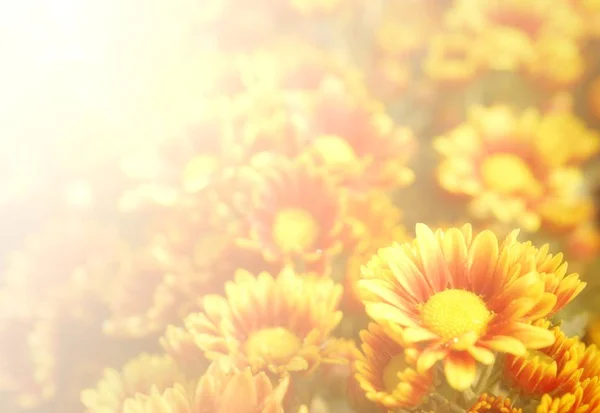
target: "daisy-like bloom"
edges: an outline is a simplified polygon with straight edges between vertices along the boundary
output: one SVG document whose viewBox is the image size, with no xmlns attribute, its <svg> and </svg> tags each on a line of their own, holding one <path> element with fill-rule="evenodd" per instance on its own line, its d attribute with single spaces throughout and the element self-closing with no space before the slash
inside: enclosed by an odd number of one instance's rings
<svg viewBox="0 0 600 413">
<path fill-rule="evenodd" d="M 433 384 L 434 372 L 431 370 L 420 373 L 416 371 L 417 354 L 415 349 L 407 349 L 403 344 L 401 335 L 391 327 L 384 327 L 371 323 L 368 329 L 360 332 L 362 353 L 357 351 L 355 365 L 356 373 L 355 378 L 366 395 L 367 399 L 390 410 L 397 408 L 418 406 L 422 401 L 423 397 L 429 393 Z"/>
<path fill-rule="evenodd" d="M 185 320 L 186 329 L 193 335 L 196 343 L 208 359 L 214 360 L 229 356 L 240 366 L 249 366 L 255 371 L 265 370 L 275 373 L 311 371 L 321 363 L 331 362 L 327 355 L 335 353 L 326 346 L 330 333 L 340 322 L 342 315 L 338 308 L 343 288 L 330 279 L 312 275 L 300 275 L 286 268 L 276 278 L 266 272 L 254 276 L 243 270 L 239 270 L 234 281 L 225 284 L 225 296 L 208 295 L 203 300 L 203 313 L 190 314 Z"/>
<path fill-rule="evenodd" d="M 522 413 L 522 409 L 520 408 L 513 407 L 511 400 L 509 398 L 490 395 L 485 393 L 484 392 L 477 400 L 472 407 L 467 410 L 467 413 Z"/>
<path fill-rule="evenodd" d="M 123 413 L 144 413 L 148 412 L 163 413 L 192 413 L 215 412 L 266 413 L 283 413 L 283 405 L 289 382 L 289 377 L 285 377 L 278 383 L 273 385 L 268 376 L 263 372 L 254 375 L 249 369 L 238 370 L 220 363 L 213 363 L 206 372 L 199 380 L 195 388 L 190 388 L 177 384 L 164 390 L 153 388 L 149 394 L 139 394 L 127 400 L 123 408 Z"/>
<path fill-rule="evenodd" d="M 435 148 L 443 157 L 437 172 L 438 180 L 442 187 L 453 194 L 465 196 L 471 200 L 471 212 L 481 219 L 493 218 L 503 223 L 515 223 L 528 231 L 536 231 L 542 223 L 551 228 L 568 229 L 588 218 L 590 202 L 586 195 L 581 193 L 584 186 L 584 177 L 578 165 L 598 152 L 598 136 L 584 127 L 581 122 L 571 115 L 552 113 L 542 117 L 536 110 L 528 110 L 519 115 L 508 106 L 493 106 L 488 108 L 475 107 L 470 110 L 469 120 L 435 141 Z M 573 218 L 567 219 L 558 211 L 569 212 Z"/>
<path fill-rule="evenodd" d="M 406 165 L 415 151 L 416 141 L 411 131 L 407 128 L 397 125 L 385 111 L 380 102 L 374 100 L 358 87 L 353 90 L 336 80 L 332 79 L 322 85 L 315 104 L 313 124 L 309 126 L 316 137 L 307 149 L 307 154 L 314 163 L 325 168 L 336 180 L 348 188 L 362 192 L 372 189 L 390 189 L 407 186 L 413 182 L 414 174 Z"/>
<path fill-rule="evenodd" d="M 482 45 L 483 57 L 490 68 L 498 70 L 515 71 L 532 67 L 536 70 L 532 74 L 540 75 L 536 71 L 548 57 L 549 45 L 557 41 L 563 45 L 558 51 L 550 51 L 553 58 L 559 60 L 568 55 L 580 59 L 579 43 L 584 33 L 583 21 L 568 1 L 535 0 L 523 3 L 518 0 L 479 2 L 475 0 L 461 0 L 455 4 L 448 14 L 448 23 L 455 28 L 460 28 L 475 38 Z M 551 69 L 544 75 L 557 83 L 570 82 L 581 73 L 577 70 L 566 70 L 567 75 Z M 573 54 L 569 46 L 565 46 L 565 42 L 570 42 L 575 49 Z"/>
<path fill-rule="evenodd" d="M 372 191 L 367 196 L 360 198 L 352 198 L 348 205 L 348 220 L 352 233 L 353 244 L 347 246 L 349 256 L 346 262 L 346 272 L 344 295 L 344 302 L 348 309 L 364 312 L 364 306 L 360 299 L 358 284 L 360 277 L 360 268 L 376 254 L 378 249 L 386 246 L 394 242 L 405 242 L 410 240 L 408 232 L 402 224 L 402 212 L 392 202 L 388 195 L 382 192 Z"/>
<path fill-rule="evenodd" d="M 556 341 L 550 346 L 537 350 L 529 350 L 525 356 L 516 356 L 508 354 L 505 361 L 505 377 L 525 395 L 539 397 L 545 394 L 558 394 L 574 390 L 581 378 L 582 372 L 580 365 L 585 346 L 576 338 L 567 338 L 558 326 L 551 329 Z M 544 327 L 548 327 L 550 323 L 540 322 L 535 324 Z"/>
<path fill-rule="evenodd" d="M 536 413 L 571 413 L 596 412 L 600 407 L 600 377 L 589 378 L 578 384 L 574 391 L 562 394 L 554 397 L 548 394 L 543 395 L 536 409 Z"/>
<path fill-rule="evenodd" d="M 120 372 L 114 369 L 106 369 L 103 378 L 99 380 L 95 388 L 84 389 L 81 393 L 81 401 L 89 413 L 100 413 L 121 411 L 126 400 L 138 394 L 150 394 L 152 390 L 163 391 L 171 387 L 176 383 L 187 384 L 187 380 L 175 362 L 168 356 L 143 353 L 125 364 Z"/>
<path fill-rule="evenodd" d="M 464 83 L 474 79 L 478 74 L 482 65 L 480 53 L 476 45 L 473 45 L 472 38 L 461 32 L 450 32 L 448 33 L 439 33 L 432 37 L 427 55 L 424 61 L 424 70 L 428 77 L 436 82 L 449 85 L 463 85 Z"/>
<path fill-rule="evenodd" d="M 517 230 L 500 243 L 491 231 L 483 231 L 473 236 L 470 225 L 433 232 L 424 224 L 417 224 L 415 241 L 382 249 L 363 269 L 363 278 L 360 282 L 361 295 L 368 315 L 378 322 L 395 324 L 403 329 L 403 338 L 411 347 L 415 346 L 421 349 L 417 363 L 417 370 L 423 373 L 442 360 L 446 379 L 454 389 L 463 390 L 471 386 L 476 376 L 477 362 L 488 365 L 495 361 L 494 351 L 524 356 L 527 350 L 547 347 L 555 341 L 554 335 L 546 329 L 530 323 L 558 311 L 574 298 L 585 287 L 576 274 L 566 275 L 566 264 L 562 264 L 562 255 L 551 256 L 546 246 L 539 250 L 529 244 L 516 241 Z"/>
<path fill-rule="evenodd" d="M 325 256 L 339 252 L 342 246 L 340 235 L 344 229 L 345 205 L 344 193 L 332 183 L 327 175 L 305 163 L 295 162 L 277 158 L 275 161 L 258 168 L 258 178 L 253 193 L 252 204 L 248 206 L 249 238 L 239 240 L 239 245 L 252 250 L 260 251 L 268 261 L 302 259 L 308 261 L 316 261 Z"/>
</svg>

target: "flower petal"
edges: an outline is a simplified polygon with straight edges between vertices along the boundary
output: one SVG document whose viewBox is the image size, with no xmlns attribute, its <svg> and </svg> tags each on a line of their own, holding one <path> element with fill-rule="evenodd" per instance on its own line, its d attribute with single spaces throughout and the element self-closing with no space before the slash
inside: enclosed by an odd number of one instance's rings
<svg viewBox="0 0 600 413">
<path fill-rule="evenodd" d="M 446 288 L 451 277 L 447 262 L 444 257 L 438 242 L 434 234 L 428 226 L 419 222 L 416 226 L 416 235 L 417 243 L 425 274 L 430 281 L 434 292 L 439 292 Z"/>
<path fill-rule="evenodd" d="M 449 385 L 456 390 L 463 391 L 469 388 L 473 383 L 475 379 L 477 371 L 476 361 L 466 352 L 451 352 L 444 361 L 444 373 Z"/>
</svg>

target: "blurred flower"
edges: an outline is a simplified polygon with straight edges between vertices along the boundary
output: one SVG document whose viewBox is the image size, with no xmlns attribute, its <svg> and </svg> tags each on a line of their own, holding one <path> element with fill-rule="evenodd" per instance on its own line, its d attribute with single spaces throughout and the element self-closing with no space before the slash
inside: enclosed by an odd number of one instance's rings
<svg viewBox="0 0 600 413">
<path fill-rule="evenodd" d="M 341 241 L 339 237 L 344 227 L 345 207 L 344 193 L 332 184 L 327 175 L 305 164 L 278 159 L 257 169 L 258 176 L 256 185 L 253 189 L 252 204 L 248 206 L 249 238 L 239 240 L 239 245 L 254 250 L 261 251 L 266 260 L 294 259 L 298 258 L 310 261 L 316 261 L 325 256 L 339 252 L 341 248 Z"/>
<path fill-rule="evenodd" d="M 267 375 L 262 372 L 253 375 L 249 369 L 239 371 L 230 367 L 224 366 L 220 363 L 213 363 L 206 372 L 199 380 L 194 390 L 178 384 L 165 390 L 155 387 L 147 394 L 139 394 L 127 400 L 123 409 L 123 413 L 139 413 L 144 412 L 167 413 L 235 412 L 246 413 L 283 413 L 283 400 L 288 387 L 289 377 L 285 377 L 278 384 L 273 385 Z"/>
<path fill-rule="evenodd" d="M 410 129 L 398 126 L 386 112 L 380 102 L 374 100 L 359 90 L 350 90 L 338 81 L 332 80 L 323 84 L 322 88 L 315 104 L 313 129 L 316 137 L 307 148 L 307 155 L 314 163 L 325 168 L 337 181 L 355 191 L 367 191 L 373 189 L 390 189 L 407 186 L 413 182 L 414 174 L 406 165 L 415 151 L 416 141 Z"/>
<path fill-rule="evenodd" d="M 580 364 L 585 345 L 575 338 L 567 338 L 558 326 L 549 330 L 555 335 L 555 342 L 550 346 L 537 350 L 529 350 L 525 356 L 515 356 L 510 354 L 506 355 L 505 370 L 505 375 L 510 381 L 512 385 L 517 387 L 525 396 L 541 396 L 546 393 L 551 394 L 563 393 L 573 390 L 579 382 L 582 374 Z M 541 322 L 536 324 L 547 328 L 549 323 Z"/>
<path fill-rule="evenodd" d="M 585 62 L 582 48 L 575 42 L 571 39 L 562 37 L 552 36 L 547 36 L 539 39 L 535 44 L 536 50 L 536 58 L 527 65 L 527 69 L 532 81 L 550 86 L 567 87 L 580 80 L 585 70 Z"/>
<path fill-rule="evenodd" d="M 152 390 L 162 391 L 178 383 L 185 385 L 187 381 L 177 365 L 169 356 L 143 353 L 125 364 L 120 372 L 113 369 L 106 369 L 104 375 L 95 388 L 86 389 L 81 392 L 81 401 L 90 413 L 118 412 L 122 410 L 125 402 L 128 398 L 133 397 L 137 394 L 150 394 Z"/>
<path fill-rule="evenodd" d="M 279 261 L 266 262 L 260 252 L 241 249 L 234 240 L 242 233 L 242 228 L 231 215 L 218 216 L 215 212 L 217 205 L 209 199 L 198 196 L 188 205 L 181 203 L 161 210 L 150 226 L 147 222 L 143 229 L 146 233 L 142 235 L 142 247 L 123 248 L 120 255 L 120 263 L 113 276 L 109 277 L 110 285 L 103 297 L 110 313 L 103 325 L 105 333 L 113 336 L 142 337 L 161 332 L 170 323 L 176 323 L 191 311 L 198 308 L 196 301 L 205 294 L 222 292 L 224 281 L 231 280 L 239 267 L 258 272 L 266 270 L 277 271 L 282 268 Z"/>
<path fill-rule="evenodd" d="M 549 70 L 543 74 L 547 79 L 565 85 L 581 75 L 581 60 L 579 42 L 584 34 L 584 28 L 582 20 L 568 1 L 535 0 L 528 2 L 522 2 L 518 0 L 479 2 L 475 0 L 460 0 L 448 11 L 447 22 L 453 28 L 463 30 L 481 44 L 484 58 L 492 70 L 518 71 L 523 68 L 532 68 L 534 77 L 541 70 Z M 568 70 L 557 71 L 557 67 L 548 63 L 548 55 L 566 65 Z M 559 48 L 552 48 L 557 43 Z"/>
<path fill-rule="evenodd" d="M 331 280 L 311 275 L 299 275 L 286 268 L 276 278 L 264 272 L 255 277 L 242 270 L 237 273 L 234 282 L 228 282 L 225 287 L 226 297 L 207 295 L 203 301 L 204 313 L 190 314 L 185 321 L 186 329 L 193 335 L 196 343 L 205 353 L 206 358 L 213 360 L 229 356 L 239 365 L 252 367 L 253 371 L 265 370 L 275 373 L 311 371 L 322 362 L 329 362 L 322 353 L 332 354 L 332 349 L 325 346 L 330 333 L 340 322 L 342 315 L 337 309 L 341 298 L 342 288 Z"/>
<path fill-rule="evenodd" d="M 439 184 L 450 193 L 465 195 L 471 199 L 471 212 L 482 218 L 494 218 L 503 223 L 516 222 L 529 231 L 536 231 L 544 220 L 546 226 L 565 230 L 589 219 L 590 203 L 585 194 L 581 195 L 584 179 L 578 165 L 598 152 L 599 137 L 585 128 L 580 121 L 571 115 L 552 113 L 542 117 L 534 110 L 529 110 L 518 116 L 511 108 L 504 106 L 495 106 L 488 108 L 476 107 L 471 109 L 469 120 L 444 136 L 437 138 L 434 144 L 436 149 L 443 157 L 437 173 Z M 561 212 L 571 213 L 569 218 Z"/>
<path fill-rule="evenodd" d="M 360 283 L 361 294 L 368 314 L 376 321 L 393 323 L 403 328 L 402 337 L 408 345 L 421 348 L 417 363 L 417 370 L 424 373 L 437 362 L 442 360 L 447 381 L 456 390 L 468 389 L 475 379 L 478 362 L 488 365 L 495 361 L 494 351 L 523 356 L 528 348 L 539 349 L 550 345 L 555 341 L 552 333 L 541 327 L 529 324 L 559 310 L 576 296 L 584 287 L 577 274 L 566 276 L 566 264 L 561 264 L 563 255 L 549 256 L 547 246 L 539 250 L 529 244 L 516 241 L 517 232 L 513 232 L 500 245 L 492 231 L 484 231 L 473 237 L 470 225 L 433 233 L 426 225 L 417 224 L 415 242 L 381 249 L 363 269 L 363 279 Z"/>
<path fill-rule="evenodd" d="M 490 395 L 483 393 L 477 400 L 467 411 L 467 413 L 490 413 L 494 412 L 509 413 L 522 413 L 522 409 L 514 407 L 510 399 L 506 397 L 501 397 Z"/>
<path fill-rule="evenodd" d="M 430 370 L 419 373 L 416 369 L 417 354 L 414 349 L 407 349 L 402 344 L 402 338 L 393 330 L 371 323 L 368 329 L 360 332 L 362 352 L 357 352 L 356 369 L 356 379 L 369 400 L 388 409 L 393 409 L 401 407 L 416 407 L 430 391 L 433 384 L 434 372 Z"/>
</svg>

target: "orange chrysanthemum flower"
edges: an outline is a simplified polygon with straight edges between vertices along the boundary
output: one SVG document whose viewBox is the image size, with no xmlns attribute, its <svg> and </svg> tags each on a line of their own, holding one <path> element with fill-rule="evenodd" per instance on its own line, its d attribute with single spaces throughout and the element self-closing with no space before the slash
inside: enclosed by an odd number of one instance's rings
<svg viewBox="0 0 600 413">
<path fill-rule="evenodd" d="M 454 27 L 459 27 L 475 39 L 476 44 L 480 44 L 484 59 L 489 67 L 496 70 L 517 71 L 524 69 L 533 76 L 544 78 L 552 84 L 562 86 L 569 85 L 580 78 L 582 71 L 582 54 L 580 44 L 584 31 L 583 21 L 569 1 L 553 2 L 549 0 L 538 0 L 523 2 L 516 0 L 479 2 L 474 0 L 459 0 L 448 12 L 448 23 Z M 556 65 L 548 64 L 548 58 L 562 63 L 563 71 L 556 70 Z M 553 44 L 559 44 L 553 49 L 549 46 Z"/>
<path fill-rule="evenodd" d="M 339 252 L 342 246 L 339 236 L 344 228 L 345 209 L 344 194 L 330 182 L 327 176 L 303 163 L 285 161 L 279 158 L 274 162 L 259 168 L 259 175 L 249 213 L 249 239 L 240 239 L 240 245 L 253 250 L 260 250 L 266 259 L 275 261 L 283 257 L 289 260 L 299 258 L 309 261 L 316 261 L 327 255 Z"/>
<path fill-rule="evenodd" d="M 95 388 L 84 389 L 81 393 L 81 401 L 89 413 L 103 413 L 108 411 L 113 412 L 121 411 L 127 399 L 138 394 L 150 394 L 152 390 L 163 391 L 178 383 L 187 385 L 188 381 L 174 361 L 169 356 L 161 355 L 152 355 L 143 353 L 125 364 L 120 372 L 113 369 L 106 369 L 104 375 Z"/>
<path fill-rule="evenodd" d="M 363 192 L 374 188 L 387 189 L 407 186 L 413 182 L 414 174 L 406 165 L 414 152 L 416 144 L 413 134 L 408 128 L 397 126 L 378 101 L 374 101 L 360 88 L 352 89 L 340 82 L 332 79 L 323 84 L 315 103 L 313 124 L 308 127 L 317 138 L 313 140 L 307 150 L 306 156 L 313 162 L 323 167 L 333 176 L 336 181 L 353 190 Z"/>
<path fill-rule="evenodd" d="M 322 362 L 331 362 L 326 356 L 333 353 L 326 345 L 330 333 L 340 322 L 343 314 L 337 310 L 341 298 L 342 288 L 332 280 L 312 275 L 300 275 L 287 268 L 276 277 L 263 273 L 256 276 L 239 269 L 234 282 L 225 283 L 226 296 L 207 295 L 203 301 L 204 312 L 189 315 L 185 321 L 186 328 L 194 337 L 196 344 L 204 351 L 207 358 L 213 360 L 229 356 L 240 366 L 250 366 L 254 371 L 265 370 L 277 373 L 312 370 Z"/>
<path fill-rule="evenodd" d="M 513 407 L 510 399 L 505 397 L 499 397 L 483 393 L 477 400 L 471 408 L 466 413 L 521 413 L 523 409 L 519 408 Z"/>
<path fill-rule="evenodd" d="M 600 407 L 600 377 L 595 377 L 584 380 L 574 391 L 553 397 L 548 394 L 543 395 L 536 409 L 536 413 L 571 413 L 596 412 Z"/>
<path fill-rule="evenodd" d="M 226 132 L 229 125 L 226 120 L 227 106 L 200 99 L 197 105 L 202 106 L 202 110 L 198 111 L 201 115 L 179 138 L 167 140 L 153 146 L 149 145 L 142 150 L 123 159 L 121 167 L 126 176 L 134 186 L 132 190 L 126 192 L 121 202 L 127 207 L 139 197 L 149 192 L 148 187 L 153 187 L 158 201 L 160 195 L 169 194 L 168 199 L 175 199 L 184 195 L 196 193 L 213 187 L 229 173 L 238 159 L 229 142 Z"/>
<path fill-rule="evenodd" d="M 430 391 L 434 377 L 433 370 L 420 373 L 416 372 L 416 349 L 408 349 L 402 344 L 402 339 L 398 332 L 390 327 L 385 328 L 371 322 L 368 329 L 360 332 L 362 352 L 357 352 L 357 359 L 355 363 L 356 374 L 355 378 L 366 395 L 367 399 L 390 410 L 400 407 L 415 407 L 419 405 L 426 394 Z"/>
<path fill-rule="evenodd" d="M 264 372 L 253 375 L 249 369 L 239 370 L 214 362 L 200 379 L 194 389 L 188 388 L 178 384 L 163 391 L 155 387 L 149 394 L 139 394 L 127 400 L 123 408 L 123 413 L 139 413 L 144 412 L 169 413 L 235 412 L 246 413 L 283 413 L 283 401 L 287 391 L 289 381 L 289 377 L 284 377 L 275 387 Z"/>
<path fill-rule="evenodd" d="M 524 394 L 530 396 L 541 396 L 545 394 L 555 394 L 567 392 L 575 389 L 581 378 L 582 372 L 580 365 L 580 360 L 584 352 L 584 345 L 575 338 L 567 338 L 558 326 L 550 329 L 555 337 L 555 342 L 551 346 L 538 350 L 529 350 L 525 356 L 521 357 L 510 354 L 506 356 L 505 367 L 505 376 Z M 542 322 L 535 325 L 547 327 L 549 323 Z"/>
<path fill-rule="evenodd" d="M 466 196 L 471 199 L 471 212 L 482 218 L 494 218 L 502 222 L 516 222 L 526 230 L 536 231 L 542 223 L 547 227 L 565 230 L 590 219 L 589 196 L 580 194 L 584 181 L 583 175 L 578 165 L 599 151 L 600 137 L 587 129 L 579 120 L 568 114 L 549 114 L 542 117 L 536 110 L 529 110 L 518 116 L 511 108 L 504 106 L 494 106 L 489 108 L 477 107 L 471 109 L 468 121 L 435 141 L 436 150 L 444 157 L 437 171 L 440 185 L 449 192 Z M 561 212 L 576 213 L 573 218 L 566 219 Z"/>
<path fill-rule="evenodd" d="M 574 298 L 585 287 L 576 274 L 566 276 L 566 264 L 562 264 L 562 255 L 549 256 L 547 247 L 539 250 L 529 244 L 516 241 L 517 230 L 500 243 L 491 231 L 484 231 L 473 237 L 470 225 L 433 233 L 426 225 L 417 224 L 415 242 L 383 248 L 363 269 L 363 278 L 360 282 L 361 293 L 368 315 L 378 322 L 395 324 L 403 329 L 403 338 L 408 344 L 422 348 L 417 364 L 418 372 L 425 372 L 438 361 L 443 360 L 446 379 L 452 387 L 459 390 L 468 388 L 475 379 L 478 361 L 484 364 L 494 363 L 494 351 L 524 356 L 528 348 L 544 348 L 555 342 L 551 331 L 530 323 L 556 312 Z"/>
</svg>

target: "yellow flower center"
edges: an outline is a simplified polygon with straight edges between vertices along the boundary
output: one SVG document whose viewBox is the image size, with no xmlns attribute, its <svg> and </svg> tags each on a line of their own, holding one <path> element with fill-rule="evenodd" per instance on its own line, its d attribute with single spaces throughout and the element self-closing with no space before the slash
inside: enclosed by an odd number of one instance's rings
<svg viewBox="0 0 600 413">
<path fill-rule="evenodd" d="M 354 150 L 346 140 L 340 137 L 333 135 L 319 137 L 314 143 L 313 147 L 323 158 L 327 165 L 333 166 L 346 165 L 353 162 L 356 162 L 357 158 Z"/>
<path fill-rule="evenodd" d="M 503 194 L 508 194 L 518 192 L 536 192 L 539 186 L 529 166 L 519 157 L 514 154 L 498 154 L 489 156 L 483 163 L 482 168 L 482 172 L 483 178 L 489 187 Z"/>
<path fill-rule="evenodd" d="M 385 389 L 388 393 L 392 393 L 396 388 L 400 382 L 398 375 L 398 373 L 405 370 L 408 366 L 406 362 L 404 354 L 400 354 L 393 357 L 388 363 L 383 370 L 383 381 Z"/>
<path fill-rule="evenodd" d="M 185 167 L 183 178 L 183 183 L 184 189 L 188 192 L 193 192 L 201 190 L 209 184 L 212 175 L 218 167 L 219 162 L 216 156 L 206 155 L 195 156 Z"/>
<path fill-rule="evenodd" d="M 479 337 L 483 334 L 491 317 L 491 313 L 481 298 L 472 292 L 456 289 L 447 289 L 432 296 L 423 306 L 421 310 L 421 317 L 423 324 L 433 332 L 439 336 L 446 342 L 459 337 L 469 332 L 475 332 Z"/>
<path fill-rule="evenodd" d="M 301 347 L 301 342 L 296 335 L 285 328 L 279 327 L 267 328 L 256 331 L 250 334 L 244 345 L 245 352 L 250 356 L 257 357 L 277 363 L 284 363 L 296 354 Z"/>
<path fill-rule="evenodd" d="M 272 234 L 274 241 L 279 248 L 284 251 L 304 251 L 311 248 L 317 239 L 319 234 L 319 224 L 309 212 L 303 209 L 297 208 L 288 208 L 281 211 L 276 215 L 273 226 Z"/>
</svg>

